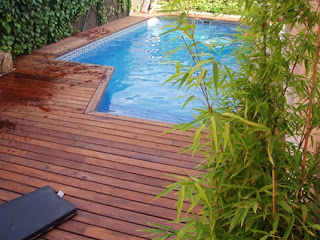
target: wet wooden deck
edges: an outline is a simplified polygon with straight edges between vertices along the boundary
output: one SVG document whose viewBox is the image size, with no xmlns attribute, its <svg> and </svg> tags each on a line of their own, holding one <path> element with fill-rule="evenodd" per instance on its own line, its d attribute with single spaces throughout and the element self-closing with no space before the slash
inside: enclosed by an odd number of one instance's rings
<svg viewBox="0 0 320 240">
<path fill-rule="evenodd" d="M 0 77 L 0 203 L 8 201 L 46 185 L 52 186 L 56 191 L 61 190 L 65 193 L 65 199 L 77 206 L 79 210 L 78 214 L 55 229 L 41 237 L 45 239 L 148 239 L 147 235 L 137 230 L 147 228 L 149 222 L 164 224 L 175 218 L 176 195 L 170 195 L 155 201 L 150 200 L 174 179 L 166 174 L 194 174 L 193 168 L 202 160 L 198 157 L 192 158 L 187 154 L 177 154 L 190 140 L 185 134 L 175 133 L 159 135 L 169 128 L 169 124 L 115 116 L 95 116 L 83 114 L 96 88 L 108 67 L 73 63 L 53 60 L 55 57 L 100 37 L 107 33 L 111 33 L 125 26 L 140 21 L 144 18 L 129 17 L 98 28 L 96 36 L 91 32 L 66 39 L 36 51 L 32 54 L 19 57 L 15 63 L 15 71 Z"/>
</svg>

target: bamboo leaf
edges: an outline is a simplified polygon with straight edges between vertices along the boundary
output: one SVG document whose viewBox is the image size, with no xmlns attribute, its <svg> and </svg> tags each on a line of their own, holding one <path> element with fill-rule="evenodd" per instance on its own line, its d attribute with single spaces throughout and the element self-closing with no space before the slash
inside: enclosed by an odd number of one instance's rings
<svg viewBox="0 0 320 240">
<path fill-rule="evenodd" d="M 182 45 L 170 51 L 163 53 L 167 56 L 165 57 L 168 58 L 173 55 L 173 54 L 177 52 L 185 46 Z"/>
<path fill-rule="evenodd" d="M 179 219 L 181 214 L 181 212 L 183 205 L 185 194 L 185 186 L 182 186 L 179 191 L 179 198 L 177 204 L 177 219 Z"/>
<path fill-rule="evenodd" d="M 193 201 L 190 203 L 192 203 L 189 208 L 187 212 L 188 213 L 190 212 L 194 209 L 195 205 L 196 207 L 198 203 L 201 198 L 201 194 L 196 194 L 198 195 L 194 196 Z"/>
<path fill-rule="evenodd" d="M 179 73 L 180 71 L 180 64 L 179 60 L 176 64 L 176 73 Z"/>
<path fill-rule="evenodd" d="M 229 136 L 230 126 L 228 122 L 226 122 L 224 126 L 224 139 L 223 150 L 225 151 L 229 138 Z"/>
<path fill-rule="evenodd" d="M 320 231 L 320 224 L 314 224 L 309 227 L 316 229 Z"/>
<path fill-rule="evenodd" d="M 154 198 L 151 200 L 153 201 L 163 196 L 169 192 L 170 192 L 179 187 L 180 183 L 179 185 L 179 182 L 177 182 L 172 184 L 168 186 L 166 186 L 168 187 Z"/>
<path fill-rule="evenodd" d="M 170 236 L 170 234 L 165 234 L 165 235 L 152 239 L 155 240 L 164 240 L 169 238 Z"/>
<path fill-rule="evenodd" d="M 280 218 L 280 215 L 278 214 L 277 213 L 273 222 L 273 231 L 276 232 L 277 231 Z"/>
<path fill-rule="evenodd" d="M 242 216 L 244 214 L 240 214 L 245 210 L 243 209 L 238 209 L 236 212 L 235 216 L 234 217 L 231 221 L 231 223 L 229 228 L 229 232 L 239 224 Z"/>
<path fill-rule="evenodd" d="M 230 79 L 230 82 L 233 83 L 234 83 L 234 81 L 233 74 L 232 74 L 230 69 L 225 65 L 224 66 Z"/>
<path fill-rule="evenodd" d="M 189 73 L 191 75 L 204 65 L 208 63 L 212 62 L 212 60 L 202 60 L 204 61 L 199 61 L 201 62 L 197 63 L 197 65 L 193 68 L 192 69 Z"/>
<path fill-rule="evenodd" d="M 147 228 L 149 229 L 145 229 L 137 230 L 137 231 L 149 233 L 153 233 L 151 234 L 149 235 L 154 235 L 162 233 L 164 233 L 164 231 L 165 230 L 161 229 Z"/>
<path fill-rule="evenodd" d="M 232 143 L 229 137 L 228 143 L 229 149 L 232 155 L 232 157 L 235 157 L 235 155 Z"/>
<path fill-rule="evenodd" d="M 272 184 L 268 185 L 267 185 L 259 189 L 259 192 L 264 192 L 273 188 Z"/>
<path fill-rule="evenodd" d="M 183 110 L 187 105 L 189 102 L 196 100 L 196 97 L 192 95 L 184 102 L 184 103 L 182 107 Z"/>
<path fill-rule="evenodd" d="M 193 157 L 195 153 L 196 152 L 200 141 L 200 137 L 203 130 L 206 125 L 204 124 L 202 124 L 197 130 L 194 136 L 193 150 L 192 155 Z"/>
<path fill-rule="evenodd" d="M 252 202 L 252 208 L 255 214 L 257 213 L 258 206 L 258 202 Z"/>
<path fill-rule="evenodd" d="M 226 173 L 222 172 L 219 178 L 219 180 L 217 186 L 217 193 L 220 193 L 221 191 L 222 186 L 224 182 L 225 174 Z"/>
<path fill-rule="evenodd" d="M 282 200 L 277 202 L 279 203 L 278 204 L 286 211 L 292 214 L 292 209 L 287 203 Z"/>
<path fill-rule="evenodd" d="M 270 130 L 270 129 L 260 124 L 246 120 L 239 116 L 233 113 L 223 113 L 222 116 L 229 117 L 236 119 L 248 125 L 250 125 L 258 128 L 262 131 L 266 131 L 269 132 Z"/>
<path fill-rule="evenodd" d="M 213 71 L 214 81 L 214 85 L 216 93 L 218 93 L 219 83 L 219 71 L 218 64 L 219 63 L 215 62 L 213 64 Z"/>
<path fill-rule="evenodd" d="M 261 238 L 259 239 L 262 240 L 267 240 L 269 237 L 269 235 L 266 235 Z"/>
<path fill-rule="evenodd" d="M 308 210 L 306 205 L 302 205 L 301 208 L 302 212 L 302 216 L 304 223 L 306 221 L 308 213 Z"/>
<path fill-rule="evenodd" d="M 291 216 L 291 218 L 287 228 L 283 236 L 283 238 L 284 240 L 288 239 L 288 238 L 290 234 L 295 221 L 295 216 L 293 216 L 295 215 Z"/>
<path fill-rule="evenodd" d="M 179 78 L 179 77 L 181 73 L 179 72 L 180 73 L 176 73 L 171 76 L 163 83 L 161 84 L 163 85 L 168 83 L 177 78 Z"/>
<path fill-rule="evenodd" d="M 150 223 L 151 226 L 157 228 L 157 229 L 161 229 L 171 232 L 176 232 L 176 230 L 172 228 L 159 224 L 154 223 Z"/>
<path fill-rule="evenodd" d="M 211 125 L 212 141 L 213 141 L 214 147 L 216 154 L 218 151 L 218 143 L 217 130 L 215 118 L 212 116 L 210 117 Z"/>
<path fill-rule="evenodd" d="M 250 207 L 248 206 L 247 206 L 241 217 L 241 222 L 240 220 L 241 226 L 242 227 L 245 220 L 249 211 Z"/>
<path fill-rule="evenodd" d="M 212 211 L 211 209 L 211 205 L 204 191 L 201 186 L 197 183 L 195 183 L 195 186 L 201 195 L 202 198 L 206 203 L 208 207 L 208 209 Z"/>
<path fill-rule="evenodd" d="M 190 221 L 186 224 L 184 226 L 178 233 L 177 238 L 177 240 L 181 240 L 186 233 L 189 232 L 194 224 L 195 221 L 193 220 L 191 221 Z"/>
<path fill-rule="evenodd" d="M 271 141 L 268 141 L 268 145 L 267 149 L 268 157 L 269 160 L 273 166 L 275 165 L 274 160 L 272 156 L 272 152 Z"/>
<path fill-rule="evenodd" d="M 185 73 L 183 77 L 182 78 L 181 80 L 180 78 L 180 83 L 178 87 L 178 90 L 183 86 L 185 82 L 188 78 L 189 77 L 189 73 L 187 73 L 189 72 Z"/>
<path fill-rule="evenodd" d="M 202 82 L 204 78 L 205 79 L 207 72 L 207 70 L 206 69 L 202 69 L 200 75 L 197 79 L 197 80 L 195 88 L 197 89 Z"/>
</svg>

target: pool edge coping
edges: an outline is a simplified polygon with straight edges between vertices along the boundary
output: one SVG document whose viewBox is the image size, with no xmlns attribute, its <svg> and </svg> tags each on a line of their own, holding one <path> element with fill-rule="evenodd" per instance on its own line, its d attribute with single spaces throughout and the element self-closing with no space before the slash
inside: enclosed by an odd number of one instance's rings
<svg viewBox="0 0 320 240">
<path fill-rule="evenodd" d="M 95 112 L 101 99 L 110 80 L 112 76 L 115 69 L 115 67 L 109 66 L 107 66 L 108 68 L 105 73 L 101 80 L 97 86 L 95 91 L 90 100 L 84 112 L 84 114 L 91 114 Z"/>
</svg>

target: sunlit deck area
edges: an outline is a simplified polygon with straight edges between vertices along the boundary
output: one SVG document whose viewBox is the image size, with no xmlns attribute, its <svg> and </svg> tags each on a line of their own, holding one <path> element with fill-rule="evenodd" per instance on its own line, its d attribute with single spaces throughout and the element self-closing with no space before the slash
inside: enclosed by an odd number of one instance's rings
<svg viewBox="0 0 320 240">
<path fill-rule="evenodd" d="M 64 199 L 73 203 L 79 210 L 77 215 L 41 237 L 45 239 L 148 239 L 145 233 L 137 231 L 148 227 L 148 223 L 164 224 L 176 217 L 175 206 L 177 196 L 172 194 L 155 201 L 151 201 L 164 187 L 175 180 L 167 174 L 177 174 L 196 173 L 193 169 L 202 159 L 198 157 L 191 158 L 189 153 L 177 154 L 182 147 L 190 143 L 190 139 L 186 134 L 180 133 L 160 134 L 170 127 L 170 124 L 109 115 L 104 116 L 86 115 L 84 112 L 99 83 L 108 69 L 103 66 L 82 64 L 53 60 L 59 55 L 124 27 L 144 19 L 137 17 L 128 17 L 100 27 L 93 31 L 71 37 L 45 47 L 29 55 L 20 56 L 15 62 L 15 70 L 0 77 L 0 203 L 6 202 L 43 186 L 50 185 L 57 191 L 62 190 L 65 194 Z"/>
</svg>

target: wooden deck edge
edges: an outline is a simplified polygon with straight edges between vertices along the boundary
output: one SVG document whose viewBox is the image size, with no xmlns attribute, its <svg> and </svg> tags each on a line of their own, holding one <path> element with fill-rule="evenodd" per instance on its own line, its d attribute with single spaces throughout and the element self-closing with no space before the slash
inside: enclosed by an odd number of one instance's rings
<svg viewBox="0 0 320 240">
<path fill-rule="evenodd" d="M 103 77 L 98 85 L 96 90 L 91 99 L 84 113 L 87 114 L 91 114 L 95 112 L 101 99 L 110 80 L 112 76 L 115 69 L 114 67 L 109 67 L 106 71 Z"/>
</svg>

